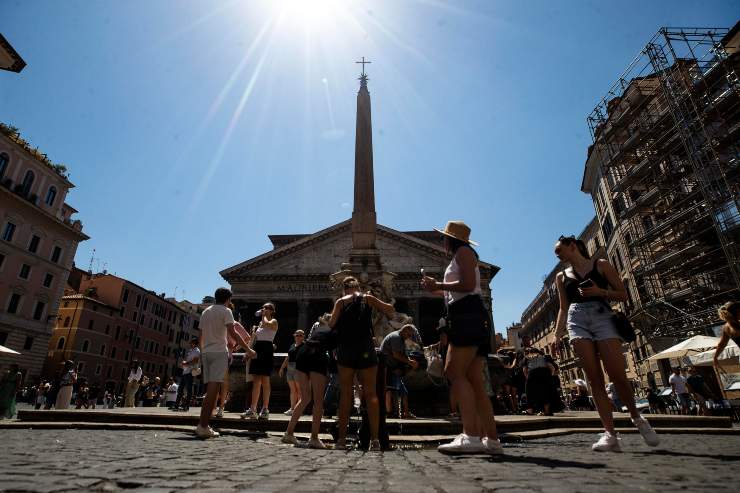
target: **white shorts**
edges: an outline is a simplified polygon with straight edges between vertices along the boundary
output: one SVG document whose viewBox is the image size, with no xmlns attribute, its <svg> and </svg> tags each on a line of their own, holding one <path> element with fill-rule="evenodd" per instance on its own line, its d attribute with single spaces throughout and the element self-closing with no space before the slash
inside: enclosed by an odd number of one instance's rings
<svg viewBox="0 0 740 493">
<path fill-rule="evenodd" d="M 228 352 L 204 352 L 201 354 L 202 368 L 202 374 L 203 382 L 206 383 L 213 382 L 220 383 L 224 382 L 225 375 L 228 368 Z"/>
</svg>

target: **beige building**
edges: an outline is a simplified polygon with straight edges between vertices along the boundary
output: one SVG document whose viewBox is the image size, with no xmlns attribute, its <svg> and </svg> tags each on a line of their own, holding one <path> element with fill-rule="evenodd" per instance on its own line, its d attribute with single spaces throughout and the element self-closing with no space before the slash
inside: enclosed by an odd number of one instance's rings
<svg viewBox="0 0 740 493">
<path fill-rule="evenodd" d="M 619 271 L 630 297 L 623 307 L 638 330 L 638 340 L 629 348 L 642 386 L 667 384 L 668 362 L 648 362 L 647 357 L 696 333 L 714 335 L 719 325 L 715 310 L 723 302 L 740 298 L 740 179 L 737 161 L 740 151 L 740 89 L 737 82 L 740 71 L 740 22 L 731 29 L 663 29 L 656 34 L 588 118 L 594 141 L 588 152 L 581 190 L 591 195 L 610 261 Z"/>
<path fill-rule="evenodd" d="M 165 378 L 176 374 L 180 355 L 191 336 L 199 336 L 197 306 L 187 302 L 176 302 L 125 279 L 107 273 L 91 274 L 76 270 L 80 275 L 78 292 L 72 292 L 63 297 L 52 336 L 48 346 L 48 354 L 44 375 L 51 378 L 63 360 L 69 359 L 74 361 L 80 375 L 94 382 L 122 391 L 128 374 L 127 367 L 133 359 L 139 361 L 146 376 Z"/>
<path fill-rule="evenodd" d="M 0 123 L 0 343 L 23 354 L 16 358 L 29 383 L 40 377 L 59 302 L 72 266 L 78 243 L 89 238 L 82 231 L 82 222 L 71 217 L 77 211 L 65 203 L 67 193 L 74 185 L 66 178 L 66 167 L 51 162 L 46 156 L 22 139 L 15 128 Z"/>
</svg>

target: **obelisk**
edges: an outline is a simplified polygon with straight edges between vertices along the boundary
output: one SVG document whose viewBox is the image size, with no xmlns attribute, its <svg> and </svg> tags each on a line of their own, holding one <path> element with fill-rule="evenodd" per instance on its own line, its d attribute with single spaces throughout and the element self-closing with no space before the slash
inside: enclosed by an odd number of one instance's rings
<svg viewBox="0 0 740 493">
<path fill-rule="evenodd" d="M 380 260 L 376 246 L 376 229 L 377 223 L 375 207 L 372 138 L 371 107 L 370 97 L 367 86 L 368 78 L 364 70 L 364 64 L 369 63 L 365 61 L 363 56 L 363 68 L 360 78 L 360 88 L 357 95 L 356 133 L 355 154 L 354 183 L 354 205 L 351 224 L 352 238 L 352 250 L 350 254 L 350 262 L 354 268 L 362 267 L 364 272 L 381 270 Z"/>
</svg>

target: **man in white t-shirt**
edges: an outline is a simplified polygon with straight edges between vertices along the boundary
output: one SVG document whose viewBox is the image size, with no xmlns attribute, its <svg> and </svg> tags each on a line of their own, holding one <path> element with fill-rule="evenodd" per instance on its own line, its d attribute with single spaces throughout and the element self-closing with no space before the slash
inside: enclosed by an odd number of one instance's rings
<svg viewBox="0 0 740 493">
<path fill-rule="evenodd" d="M 681 407 L 681 414 L 689 414 L 690 402 L 690 395 L 686 383 L 686 379 L 681 375 L 679 366 L 673 369 L 673 373 L 669 379 L 669 382 L 672 388 L 674 394 L 678 397 Z"/>
<path fill-rule="evenodd" d="M 227 334 L 245 349 L 245 353 L 249 356 L 253 356 L 254 352 L 249 346 L 249 336 L 245 339 L 234 327 L 235 322 L 231 311 L 227 306 L 233 294 L 226 288 L 218 288 L 215 293 L 215 304 L 207 308 L 201 315 L 199 324 L 201 331 L 201 367 L 203 383 L 207 385 L 206 394 L 201 409 L 200 421 L 195 431 L 196 435 L 202 438 L 210 438 L 219 436 L 209 425 L 211 415 L 228 367 L 228 343 Z"/>
</svg>

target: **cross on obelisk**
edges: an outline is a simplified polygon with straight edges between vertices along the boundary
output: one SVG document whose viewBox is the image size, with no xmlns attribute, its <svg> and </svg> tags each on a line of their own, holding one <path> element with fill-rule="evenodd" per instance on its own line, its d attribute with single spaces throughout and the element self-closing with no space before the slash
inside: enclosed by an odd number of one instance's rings
<svg viewBox="0 0 740 493">
<path fill-rule="evenodd" d="M 361 75 L 364 76 L 366 76 L 364 69 L 365 64 L 369 64 L 373 62 L 367 61 L 366 62 L 364 56 L 363 56 L 361 61 L 357 61 L 354 63 L 361 64 L 362 64 L 362 71 Z"/>
</svg>

